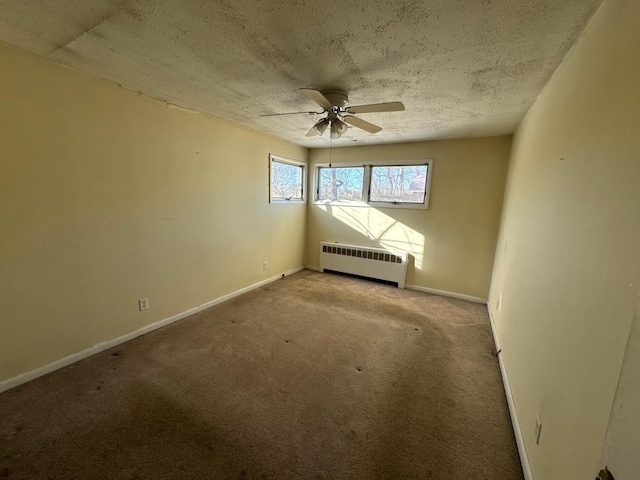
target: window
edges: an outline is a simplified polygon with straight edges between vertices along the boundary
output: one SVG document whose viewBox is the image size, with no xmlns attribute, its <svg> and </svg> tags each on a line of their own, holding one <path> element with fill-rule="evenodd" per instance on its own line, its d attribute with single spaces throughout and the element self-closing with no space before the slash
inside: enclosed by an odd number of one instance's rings
<svg viewBox="0 0 640 480">
<path fill-rule="evenodd" d="M 371 179 L 370 202 L 390 202 L 396 204 L 424 204 L 426 192 L 427 165 L 402 165 L 400 166 L 371 166 Z"/>
<path fill-rule="evenodd" d="M 270 155 L 270 203 L 305 203 L 304 187 L 306 180 L 305 163 L 281 157 L 274 155 Z"/>
<path fill-rule="evenodd" d="M 342 164 L 338 166 L 316 165 L 315 186 L 315 203 L 335 205 L 345 205 L 368 206 L 398 208 L 428 208 L 432 160 L 420 160 L 416 161 L 400 161 L 372 162 L 368 165 L 356 165 Z"/>
<path fill-rule="evenodd" d="M 342 202 L 363 202 L 364 167 L 319 167 L 318 172 L 319 178 L 317 196 L 319 201 Z"/>
</svg>

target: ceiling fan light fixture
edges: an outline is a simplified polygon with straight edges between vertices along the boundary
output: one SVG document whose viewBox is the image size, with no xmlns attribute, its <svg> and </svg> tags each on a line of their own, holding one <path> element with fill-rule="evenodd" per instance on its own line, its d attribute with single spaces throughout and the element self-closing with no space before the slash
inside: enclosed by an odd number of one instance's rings
<svg viewBox="0 0 640 480">
<path fill-rule="evenodd" d="M 337 139 L 341 137 L 347 131 L 348 127 L 346 123 L 339 119 L 336 119 L 331 122 L 331 126 L 330 135 L 332 139 Z"/>
<path fill-rule="evenodd" d="M 326 130 L 329 125 L 329 119 L 325 118 L 316 123 L 313 127 L 318 135 L 322 136 L 323 134 Z"/>
</svg>

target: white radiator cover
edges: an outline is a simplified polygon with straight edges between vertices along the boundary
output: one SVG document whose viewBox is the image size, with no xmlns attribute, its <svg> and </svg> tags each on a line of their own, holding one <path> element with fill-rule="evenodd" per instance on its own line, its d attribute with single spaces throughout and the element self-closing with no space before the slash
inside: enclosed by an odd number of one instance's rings
<svg viewBox="0 0 640 480">
<path fill-rule="evenodd" d="M 396 282 L 399 288 L 405 288 L 407 264 L 407 253 L 372 247 L 366 247 L 330 242 L 320 242 L 320 253 L 319 268 L 321 272 L 328 270 L 388 281 Z"/>
</svg>

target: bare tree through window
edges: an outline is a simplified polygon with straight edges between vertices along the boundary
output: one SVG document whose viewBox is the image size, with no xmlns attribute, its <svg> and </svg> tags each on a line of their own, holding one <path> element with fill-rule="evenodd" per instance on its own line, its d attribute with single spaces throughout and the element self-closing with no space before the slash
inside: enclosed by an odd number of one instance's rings
<svg viewBox="0 0 640 480">
<path fill-rule="evenodd" d="M 298 199 L 302 199 L 302 189 L 303 175 L 302 166 L 294 165 L 273 160 L 271 163 L 271 198 L 285 200 Z"/>
<path fill-rule="evenodd" d="M 371 169 L 371 180 L 370 201 L 375 202 L 408 203 L 422 204 L 425 200 L 425 196 L 427 175 L 427 165 L 402 165 L 400 166 L 373 166 Z"/>
<path fill-rule="evenodd" d="M 335 166 L 331 164 L 318 164 L 314 170 L 314 202 L 326 204 L 361 206 L 369 206 L 383 208 L 429 209 L 428 203 L 432 171 L 432 158 L 422 160 L 395 160 L 383 161 L 375 160 L 368 164 L 339 164 Z"/>
<path fill-rule="evenodd" d="M 342 167 L 324 168 L 319 168 L 318 200 L 322 201 L 343 202 L 363 202 L 363 197 L 364 167 Z"/>
</svg>

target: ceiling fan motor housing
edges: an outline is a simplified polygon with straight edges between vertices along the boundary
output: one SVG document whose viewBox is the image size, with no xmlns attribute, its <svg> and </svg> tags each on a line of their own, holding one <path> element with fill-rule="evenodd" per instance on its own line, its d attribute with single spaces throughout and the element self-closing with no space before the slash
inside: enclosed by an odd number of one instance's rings
<svg viewBox="0 0 640 480">
<path fill-rule="evenodd" d="M 346 92 L 339 90 L 325 90 L 321 92 L 324 96 L 333 106 L 341 108 L 345 108 L 348 104 L 348 96 Z"/>
</svg>

